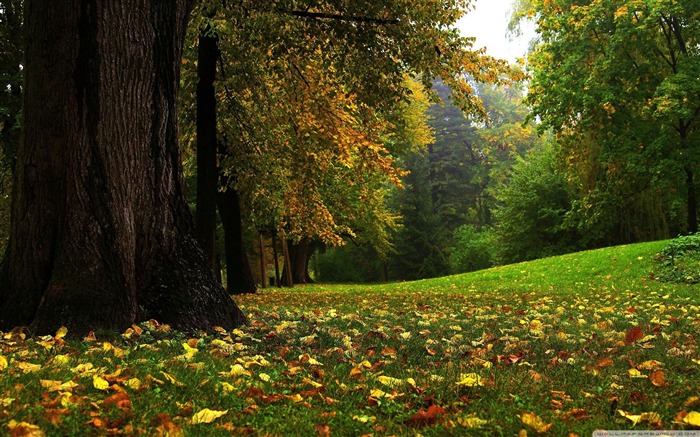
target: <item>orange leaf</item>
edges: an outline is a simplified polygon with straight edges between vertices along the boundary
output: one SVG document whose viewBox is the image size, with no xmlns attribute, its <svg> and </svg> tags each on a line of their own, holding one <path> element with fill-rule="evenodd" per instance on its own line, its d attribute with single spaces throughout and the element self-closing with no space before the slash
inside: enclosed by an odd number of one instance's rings
<svg viewBox="0 0 700 437">
<path fill-rule="evenodd" d="M 614 365 L 614 361 L 610 358 L 606 357 L 601 359 L 596 363 L 595 367 L 600 369 L 610 367 Z"/>
<path fill-rule="evenodd" d="M 652 384 L 658 387 L 664 386 L 666 385 L 664 372 L 660 370 L 657 370 L 652 373 L 649 378 Z"/>
<path fill-rule="evenodd" d="M 640 339 L 644 336 L 643 332 L 640 327 L 635 327 L 631 329 L 630 329 L 627 334 L 625 338 L 626 342 L 629 343 L 633 343 Z"/>
<path fill-rule="evenodd" d="M 318 435 L 324 437 L 330 436 L 330 427 L 326 424 L 318 424 L 314 426 L 314 427 L 317 432 Z"/>
<path fill-rule="evenodd" d="M 427 410 L 421 409 L 413 416 L 407 421 L 410 426 L 416 427 L 420 427 L 431 426 L 442 420 L 442 415 L 443 417 L 446 411 L 443 407 L 435 405 L 431 405 Z"/>
</svg>

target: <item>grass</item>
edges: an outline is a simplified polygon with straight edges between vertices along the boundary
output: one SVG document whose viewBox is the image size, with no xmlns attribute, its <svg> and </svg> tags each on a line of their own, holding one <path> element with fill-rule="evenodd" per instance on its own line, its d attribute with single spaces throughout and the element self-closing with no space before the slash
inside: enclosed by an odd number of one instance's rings
<svg viewBox="0 0 700 437">
<path fill-rule="evenodd" d="M 96 340 L 70 341 L 61 337 L 25 338 L 19 333 L 5 333 L 1 342 L 0 429 L 18 436 L 41 431 L 48 435 L 408 435 L 516 435 L 524 428 L 528 433 L 589 435 L 596 429 L 693 429 L 700 406 L 700 299 L 696 287 L 667 284 L 652 280 L 653 258 L 665 245 L 664 241 L 580 253 L 432 280 L 371 286 L 312 286 L 283 290 L 271 289 L 236 299 L 252 322 L 239 330 L 187 337 L 153 322 L 121 335 L 98 334 Z"/>
</svg>

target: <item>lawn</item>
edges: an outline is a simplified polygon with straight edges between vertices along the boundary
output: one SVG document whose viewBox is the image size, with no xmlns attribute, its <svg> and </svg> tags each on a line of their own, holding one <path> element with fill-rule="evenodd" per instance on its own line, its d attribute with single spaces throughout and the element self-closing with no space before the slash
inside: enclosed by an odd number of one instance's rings
<svg viewBox="0 0 700 437">
<path fill-rule="evenodd" d="M 20 331 L 3 334 L 0 352 L 0 430 L 11 435 L 306 435 L 517 435 L 524 429 L 528 435 L 590 435 L 595 429 L 700 429 L 700 298 L 696 287 L 666 284 L 653 280 L 653 257 L 665 245 L 664 241 L 586 252 L 432 280 L 371 286 L 314 286 L 270 290 L 235 298 L 251 322 L 237 331 L 184 336 L 154 322 L 136 326 L 122 334 L 98 333 L 81 341 L 68 340 L 62 330 L 54 336 L 27 339 Z"/>
</svg>

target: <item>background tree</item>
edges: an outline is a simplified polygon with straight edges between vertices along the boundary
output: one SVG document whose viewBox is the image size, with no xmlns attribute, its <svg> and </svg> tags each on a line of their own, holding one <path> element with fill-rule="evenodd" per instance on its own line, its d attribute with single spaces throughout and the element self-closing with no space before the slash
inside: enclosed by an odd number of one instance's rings
<svg viewBox="0 0 700 437">
<path fill-rule="evenodd" d="M 218 284 L 195 237 L 194 228 L 184 195 L 177 138 L 177 95 L 182 48 L 189 11 L 188 2 L 181 0 L 164 3 L 76 2 L 29 1 L 25 3 L 26 46 L 23 133 L 18 152 L 13 197 L 10 241 L 0 273 L 0 327 L 4 329 L 30 324 L 35 333 L 51 332 L 64 325 L 77 335 L 99 327 L 120 330 L 143 319 L 154 318 L 184 330 L 211 328 L 216 325 L 229 329 L 239 325 L 245 317 Z"/>
<path fill-rule="evenodd" d="M 700 5 L 693 1 L 662 1 L 658 2 L 620 1 L 581 2 L 564 0 L 552 1 L 533 0 L 530 13 L 536 16 L 542 42 L 530 60 L 533 76 L 529 99 L 544 129 L 552 129 L 560 135 L 573 180 L 582 191 L 574 209 L 582 231 L 609 229 L 600 236 L 598 244 L 610 244 L 665 237 L 681 231 L 697 232 L 696 171 L 700 157 L 697 123 L 700 112 L 700 90 L 697 78 L 700 71 L 698 14 Z M 684 199 L 684 219 L 678 220 L 678 198 Z"/>
</svg>

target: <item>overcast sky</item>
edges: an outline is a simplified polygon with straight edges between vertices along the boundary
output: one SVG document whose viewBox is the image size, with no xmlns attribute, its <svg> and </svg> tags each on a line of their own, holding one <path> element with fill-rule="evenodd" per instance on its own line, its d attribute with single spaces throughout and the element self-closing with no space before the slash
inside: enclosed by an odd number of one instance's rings
<svg viewBox="0 0 700 437">
<path fill-rule="evenodd" d="M 510 40 L 507 34 L 507 25 L 510 18 L 510 11 L 512 4 L 512 0 L 474 0 L 474 8 L 469 12 L 458 22 L 458 26 L 464 36 L 471 36 L 476 37 L 475 48 L 487 47 L 487 54 L 514 62 L 516 58 L 523 57 L 527 50 L 528 41 L 535 35 L 532 25 L 526 30 L 521 38 Z"/>
</svg>

